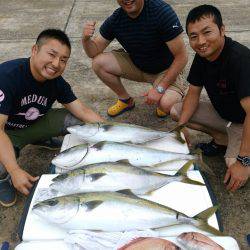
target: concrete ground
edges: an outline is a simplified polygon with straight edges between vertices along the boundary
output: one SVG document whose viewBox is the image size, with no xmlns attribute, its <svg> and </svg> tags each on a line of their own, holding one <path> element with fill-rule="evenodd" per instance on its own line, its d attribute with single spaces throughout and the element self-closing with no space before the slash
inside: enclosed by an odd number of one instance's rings
<svg viewBox="0 0 250 250">
<path fill-rule="evenodd" d="M 108 119 L 106 112 L 107 107 L 114 102 L 115 96 L 109 89 L 104 86 L 91 70 L 91 62 L 82 51 L 81 40 L 83 23 L 88 20 L 96 20 L 98 28 L 104 19 L 118 6 L 115 0 L 42 0 L 38 1 L 32 0 L 0 0 L 0 62 L 16 58 L 29 56 L 31 48 L 38 34 L 44 29 L 50 27 L 60 28 L 68 34 L 72 42 L 72 55 L 64 76 L 71 84 L 73 89 L 79 98 L 97 111 L 103 116 Z M 234 237 L 243 249 L 247 249 L 246 236 L 250 231 L 250 224 L 249 220 L 250 212 L 249 194 L 250 184 L 235 193 L 226 192 L 223 180 L 226 169 L 222 156 L 204 159 L 216 173 L 216 177 L 208 177 L 220 206 L 220 212 L 225 234 Z M 249 47 L 250 47 L 250 0 L 207 0 L 206 3 L 214 4 L 221 9 L 228 35 Z M 114 119 L 115 121 L 132 123 L 162 130 L 167 130 L 175 125 L 170 119 L 162 120 L 155 118 L 155 108 L 144 105 L 143 100 L 138 99 L 134 110 Z M 17 203 L 14 207 L 8 208 L 0 207 L 0 242 L 5 241 L 11 242 L 12 249 L 18 243 L 17 228 L 25 202 L 25 197 L 19 194 Z M 40 175 L 47 172 L 47 167 L 55 153 L 38 147 L 29 145 L 22 150 L 19 160 L 20 165 L 34 175 Z M 167 2 L 172 5 L 181 19 L 182 24 L 184 24 L 186 15 L 191 8 L 206 2 L 197 0 L 171 0 Z M 132 95 L 137 96 L 149 87 L 149 85 L 126 81 L 127 88 Z M 193 145 L 199 141 L 208 141 L 209 137 L 201 133 L 191 131 Z M 187 43 L 190 54 L 190 63 L 193 55 Z M 115 41 L 109 49 L 119 45 Z M 185 76 L 189 70 L 187 66 Z"/>
</svg>

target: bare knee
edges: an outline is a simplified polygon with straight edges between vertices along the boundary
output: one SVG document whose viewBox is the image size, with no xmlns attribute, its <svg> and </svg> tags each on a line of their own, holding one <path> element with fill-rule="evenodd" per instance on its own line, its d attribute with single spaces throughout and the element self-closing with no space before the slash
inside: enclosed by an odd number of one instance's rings
<svg viewBox="0 0 250 250">
<path fill-rule="evenodd" d="M 168 89 L 162 97 L 160 101 L 159 106 L 161 110 L 168 114 L 170 113 L 170 111 L 175 104 L 181 102 L 182 98 L 182 95 L 176 91 L 171 89 Z"/>
<path fill-rule="evenodd" d="M 104 54 L 102 53 L 93 58 L 92 63 L 92 69 L 93 69 L 95 73 L 98 73 L 103 67 L 104 69 L 104 65 L 108 62 L 106 62 L 106 58 Z"/>
<path fill-rule="evenodd" d="M 170 110 L 170 115 L 173 120 L 177 122 L 178 122 L 180 117 L 181 111 L 182 103 L 177 103 L 173 105 Z"/>
</svg>

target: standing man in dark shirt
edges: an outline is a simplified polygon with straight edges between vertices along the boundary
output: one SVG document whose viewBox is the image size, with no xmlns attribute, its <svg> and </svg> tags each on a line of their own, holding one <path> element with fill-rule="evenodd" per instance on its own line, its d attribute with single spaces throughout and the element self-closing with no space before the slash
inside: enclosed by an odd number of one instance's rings
<svg viewBox="0 0 250 250">
<path fill-rule="evenodd" d="M 179 76 L 187 62 L 187 57 L 185 45 L 183 41 L 182 34 L 183 30 L 176 14 L 170 6 L 162 0 L 116 0 L 121 7 L 114 11 L 112 15 L 105 20 L 100 29 L 100 34 L 92 39 L 95 29 L 95 22 L 88 22 L 84 25 L 83 36 L 83 46 L 86 53 L 90 58 L 93 58 L 93 69 L 99 78 L 118 95 L 118 99 L 117 103 L 108 109 L 108 115 L 112 117 L 132 109 L 135 105 L 133 98 L 128 93 L 122 84 L 120 78 L 125 78 L 135 81 L 152 83 L 153 87 L 145 94 L 147 104 L 157 104 L 157 114 L 160 118 L 166 116 L 173 104 L 181 100 L 184 92 L 184 85 Z M 117 39 L 124 49 L 107 53 L 103 52 L 113 39 Z"/>
<path fill-rule="evenodd" d="M 36 43 L 32 48 L 31 58 L 27 58 L 17 59 L 0 64 L 0 203 L 4 206 L 10 206 L 14 204 L 16 200 L 16 194 L 14 189 L 11 184 L 10 179 L 17 190 L 27 195 L 34 182 L 39 177 L 33 177 L 19 166 L 16 159 L 20 150 L 26 145 L 49 139 L 54 136 L 64 135 L 68 126 L 81 123 L 83 121 L 95 122 L 96 121 L 104 121 L 99 115 L 84 105 L 73 93 L 70 86 L 61 76 L 64 71 L 70 55 L 71 47 L 69 39 L 65 33 L 59 30 L 51 29 L 41 32 L 37 39 Z M 52 105 L 56 100 L 62 104 L 66 109 L 51 109 Z"/>
<path fill-rule="evenodd" d="M 192 48 L 196 53 L 188 78 L 190 85 L 188 92 L 183 103 L 174 105 L 171 111 L 173 119 L 178 120 L 179 124 L 184 124 L 188 122 L 189 127 L 205 132 L 212 136 L 213 140 L 209 143 L 202 143 L 197 145 L 202 149 L 204 154 L 210 156 L 222 152 L 226 149 L 225 158 L 226 164 L 228 168 L 224 180 L 228 190 L 235 191 L 246 183 L 250 175 L 250 50 L 246 47 L 231 39 L 225 36 L 225 30 L 220 12 L 216 7 L 209 5 L 202 5 L 191 10 L 187 18 L 186 28 L 190 44 Z M 200 94 L 204 85 L 211 102 L 199 102 Z"/>
</svg>

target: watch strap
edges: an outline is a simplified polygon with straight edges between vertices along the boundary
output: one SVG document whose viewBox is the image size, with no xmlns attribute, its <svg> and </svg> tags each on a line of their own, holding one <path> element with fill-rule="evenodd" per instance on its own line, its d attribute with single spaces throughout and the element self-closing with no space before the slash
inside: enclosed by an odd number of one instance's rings
<svg viewBox="0 0 250 250">
<path fill-rule="evenodd" d="M 240 162 L 241 162 L 242 165 L 246 167 L 250 167 L 250 156 L 242 156 L 238 155 L 236 159 Z"/>
</svg>

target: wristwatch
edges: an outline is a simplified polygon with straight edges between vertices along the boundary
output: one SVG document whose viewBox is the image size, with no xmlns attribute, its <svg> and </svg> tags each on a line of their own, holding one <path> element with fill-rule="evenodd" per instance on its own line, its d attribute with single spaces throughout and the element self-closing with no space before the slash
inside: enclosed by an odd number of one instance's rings
<svg viewBox="0 0 250 250">
<path fill-rule="evenodd" d="M 160 94 L 164 94 L 165 92 L 165 88 L 164 88 L 161 86 L 156 86 L 155 88 L 158 93 Z"/>
<path fill-rule="evenodd" d="M 239 155 L 238 154 L 237 159 L 242 165 L 246 167 L 250 167 L 250 157 L 248 156 L 242 156 Z"/>
</svg>

